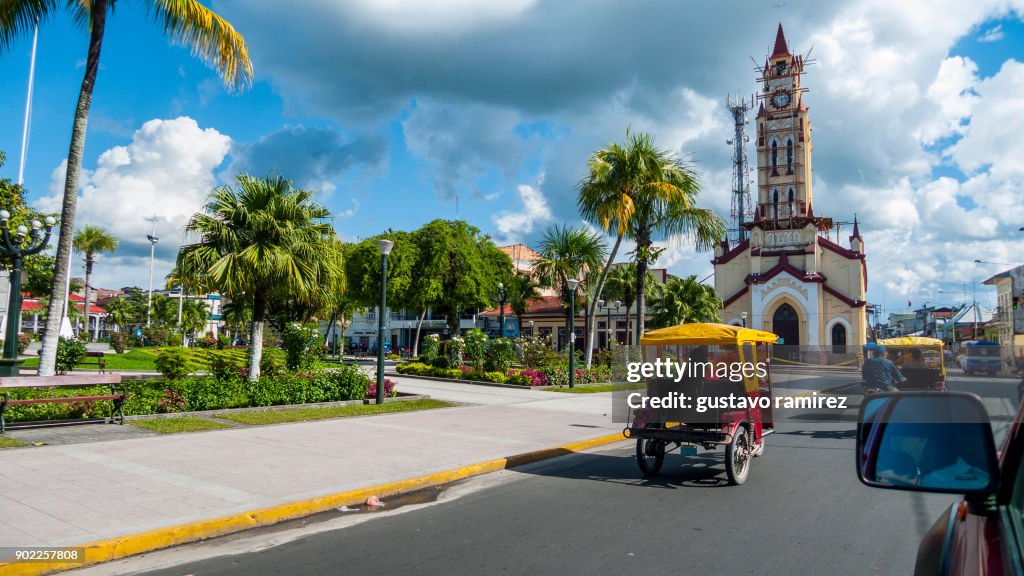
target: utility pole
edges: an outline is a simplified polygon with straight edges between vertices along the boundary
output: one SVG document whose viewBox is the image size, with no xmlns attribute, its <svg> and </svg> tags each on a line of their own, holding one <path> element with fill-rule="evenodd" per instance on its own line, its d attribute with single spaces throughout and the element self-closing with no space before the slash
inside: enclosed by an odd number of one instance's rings
<svg viewBox="0 0 1024 576">
<path fill-rule="evenodd" d="M 151 244 L 151 252 L 149 274 L 149 284 L 147 302 L 147 328 L 151 325 L 152 294 L 153 286 L 153 276 L 155 257 L 155 247 L 159 239 L 156 235 L 156 223 L 160 218 L 155 215 L 145 220 L 152 222 L 152 233 L 146 236 Z"/>
</svg>

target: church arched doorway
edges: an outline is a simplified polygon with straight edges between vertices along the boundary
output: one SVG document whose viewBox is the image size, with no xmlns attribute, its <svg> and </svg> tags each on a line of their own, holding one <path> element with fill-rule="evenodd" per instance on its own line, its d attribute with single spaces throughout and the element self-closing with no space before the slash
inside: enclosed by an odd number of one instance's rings
<svg viewBox="0 0 1024 576">
<path fill-rule="evenodd" d="M 845 326 L 841 323 L 837 322 L 832 328 L 831 333 L 831 338 L 832 352 L 835 354 L 846 354 L 847 336 L 847 331 Z"/>
<path fill-rule="evenodd" d="M 795 309 L 789 303 L 784 303 L 777 308 L 772 317 L 772 331 L 779 336 L 781 345 L 788 346 L 800 346 L 799 322 L 799 318 Z"/>
</svg>

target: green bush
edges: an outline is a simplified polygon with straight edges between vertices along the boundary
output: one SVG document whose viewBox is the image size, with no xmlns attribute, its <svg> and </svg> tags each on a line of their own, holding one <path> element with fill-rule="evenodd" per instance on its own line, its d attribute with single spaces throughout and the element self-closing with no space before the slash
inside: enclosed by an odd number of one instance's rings
<svg viewBox="0 0 1024 576">
<path fill-rule="evenodd" d="M 57 374 L 65 374 L 69 372 L 86 357 L 87 351 L 85 343 L 77 339 L 72 339 L 60 337 L 57 345 L 55 368 Z"/>
<path fill-rule="evenodd" d="M 170 333 L 168 329 L 161 327 L 156 327 L 150 326 L 143 329 L 143 337 L 148 340 L 149 346 L 160 347 L 167 345 L 168 340 Z"/>
<path fill-rule="evenodd" d="M 219 334 L 216 339 L 216 348 L 219 350 L 223 350 L 225 347 L 230 345 L 231 341 L 229 337 L 224 334 Z"/>
<path fill-rule="evenodd" d="M 387 354 L 386 358 L 389 360 L 393 360 L 397 361 L 402 359 L 401 355 L 391 353 L 393 354 Z"/>
<path fill-rule="evenodd" d="M 488 347 L 488 337 L 482 330 L 475 328 L 470 330 L 466 333 L 464 338 L 467 361 L 470 365 L 477 369 L 483 369 Z"/>
<path fill-rule="evenodd" d="M 123 354 L 126 350 L 128 338 L 126 336 L 123 332 L 116 332 L 111 334 L 110 339 L 111 346 L 117 354 Z"/>
<path fill-rule="evenodd" d="M 161 349 L 154 362 L 156 369 L 168 380 L 174 382 L 178 381 L 188 376 L 189 370 L 189 360 L 190 356 L 187 350 L 179 346 Z"/>
<path fill-rule="evenodd" d="M 305 325 L 295 322 L 287 325 L 281 336 L 282 346 L 286 354 L 286 364 L 289 370 L 307 370 L 313 368 L 320 359 L 320 351 L 321 341 L 319 329 L 314 323 Z"/>
<path fill-rule="evenodd" d="M 558 365 L 563 362 L 567 362 L 567 358 L 553 349 L 550 337 L 535 337 L 521 338 L 518 341 L 518 350 L 521 363 L 525 366 L 531 368 L 535 368 Z"/>
<path fill-rule="evenodd" d="M 169 333 L 167 340 L 167 345 L 174 347 L 181 347 L 183 343 L 183 335 L 179 333 Z"/>
<path fill-rule="evenodd" d="M 516 350 L 515 341 L 509 338 L 498 338 L 491 341 L 486 353 L 486 357 L 485 368 L 489 371 L 498 371 L 504 373 L 504 371 L 510 368 L 516 355 Z"/>
<path fill-rule="evenodd" d="M 246 373 L 244 365 L 238 361 L 237 356 L 233 354 L 221 351 L 211 351 L 205 353 L 206 362 L 211 376 L 218 381 L 227 383 L 243 379 Z"/>
<path fill-rule="evenodd" d="M 20 355 L 24 354 L 32 340 L 32 335 L 25 333 L 18 335 L 17 353 Z"/>
<path fill-rule="evenodd" d="M 415 363 L 402 364 L 396 365 L 396 370 L 399 374 L 420 375 L 429 375 L 432 368 L 431 366 L 418 362 L 413 362 Z"/>
<path fill-rule="evenodd" d="M 505 383 L 526 386 L 531 386 L 531 379 L 527 376 L 523 374 L 512 374 L 505 377 Z"/>
<path fill-rule="evenodd" d="M 285 365 L 286 361 L 282 360 L 278 355 L 272 354 L 265 351 L 261 356 L 260 367 L 261 376 L 275 376 L 284 373 L 286 367 Z"/>
<path fill-rule="evenodd" d="M 495 371 L 488 371 L 483 374 L 483 381 L 497 383 L 504 383 L 506 379 L 505 375 L 501 372 Z"/>
<path fill-rule="evenodd" d="M 440 338 L 438 334 L 430 334 L 425 337 L 423 341 L 423 347 L 418 359 L 429 364 L 440 354 Z"/>
</svg>

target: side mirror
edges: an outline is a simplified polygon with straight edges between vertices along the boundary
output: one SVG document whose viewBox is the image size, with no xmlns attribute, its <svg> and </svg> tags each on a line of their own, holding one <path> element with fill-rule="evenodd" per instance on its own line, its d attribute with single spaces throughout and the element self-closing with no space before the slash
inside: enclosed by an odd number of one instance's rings
<svg viewBox="0 0 1024 576">
<path fill-rule="evenodd" d="M 868 396 L 861 405 L 858 421 L 856 452 L 858 477 L 864 484 L 874 487 L 929 492 L 968 494 L 984 494 L 994 492 L 999 482 L 999 467 L 990 420 L 981 400 L 976 395 L 960 392 L 914 392 L 910 393 L 885 393 Z"/>
</svg>

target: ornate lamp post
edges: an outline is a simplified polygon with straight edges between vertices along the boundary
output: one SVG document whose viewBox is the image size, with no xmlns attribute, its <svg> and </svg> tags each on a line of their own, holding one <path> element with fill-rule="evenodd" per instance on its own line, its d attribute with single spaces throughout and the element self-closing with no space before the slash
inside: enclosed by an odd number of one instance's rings
<svg viewBox="0 0 1024 576">
<path fill-rule="evenodd" d="M 579 281 L 575 279 L 570 279 L 566 282 L 570 295 L 570 303 L 568 329 L 568 343 L 569 365 L 568 384 L 570 388 L 574 388 L 575 352 L 575 336 L 574 327 L 575 305 L 575 292 L 578 285 Z"/>
<path fill-rule="evenodd" d="M 385 323 L 387 271 L 387 258 L 394 245 L 390 240 L 381 239 L 376 242 L 381 255 L 381 286 L 378 319 L 377 363 L 376 388 L 376 404 L 384 404 L 384 361 Z"/>
<path fill-rule="evenodd" d="M 506 301 L 506 294 L 504 290 L 503 283 L 498 282 L 497 287 L 498 290 L 497 297 L 492 296 L 492 300 L 498 302 L 500 306 L 499 317 L 499 321 L 500 327 L 499 336 L 504 339 L 505 333 L 505 312 L 504 308 Z"/>
<path fill-rule="evenodd" d="M 0 209 L 0 239 L 3 243 L 0 247 L 0 255 L 12 257 L 12 264 L 10 268 L 10 295 L 7 313 L 7 324 L 3 355 L 0 361 L 0 376 L 19 376 L 21 362 L 18 358 L 18 341 L 21 307 L 21 282 L 22 262 L 24 257 L 38 253 L 46 247 L 51 236 L 52 228 L 57 221 L 52 217 L 45 217 L 45 234 L 40 239 L 40 230 L 44 225 L 37 220 L 31 221 L 31 233 L 26 226 L 18 226 L 13 237 L 9 226 L 10 212 Z M 27 246 L 22 244 L 27 234 L 30 240 Z"/>
</svg>

